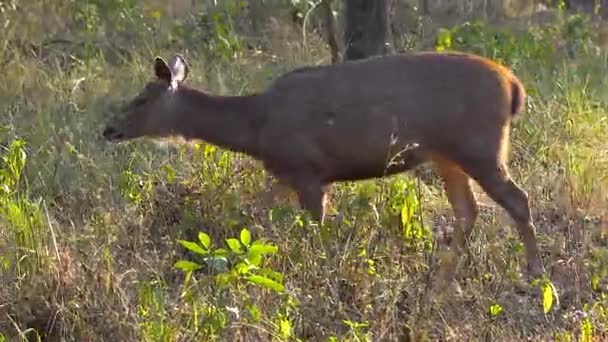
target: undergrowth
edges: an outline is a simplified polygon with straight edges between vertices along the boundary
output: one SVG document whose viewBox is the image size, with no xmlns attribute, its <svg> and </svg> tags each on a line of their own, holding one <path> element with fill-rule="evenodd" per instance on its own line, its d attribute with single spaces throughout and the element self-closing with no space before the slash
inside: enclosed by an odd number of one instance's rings
<svg viewBox="0 0 608 342">
<path fill-rule="evenodd" d="M 608 86 L 603 78 L 608 68 L 605 52 L 592 48 L 589 23 L 582 16 L 568 16 L 564 22 L 514 32 L 473 21 L 437 32 L 437 49 L 473 51 L 510 65 L 524 82 L 529 97 L 527 111 L 514 123 L 511 171 L 530 196 L 541 249 L 550 276 L 537 293 L 522 292 L 517 285 L 522 278 L 523 247 L 505 212 L 479 192 L 482 211 L 459 276 L 462 291 L 425 302 L 439 250 L 443 249 L 453 224 L 452 213 L 438 179 L 420 183 L 411 173 L 384 179 L 338 185 L 333 193 L 326 226 L 309 225 L 307 215 L 287 203 L 267 203 L 260 197 L 272 179 L 255 160 L 202 143 L 189 144 L 140 140 L 114 146 L 102 140 L 101 130 L 119 104 L 138 90 L 151 75 L 153 56 L 182 52 L 191 63 L 191 84 L 214 93 L 244 94 L 258 91 L 287 69 L 329 61 L 322 38 L 311 33 L 303 45 L 300 29 L 292 29 L 289 23 L 272 24 L 250 49 L 239 19 L 254 11 L 239 1 L 225 1 L 193 10 L 191 15 L 175 21 L 151 1 L 0 2 L 0 13 L 5 24 L 0 33 L 0 245 L 0 341 L 24 338 L 58 341 L 307 340 L 346 341 L 397 340 L 528 340 L 587 341 L 604 336 L 608 328 L 606 291 L 608 268 L 606 213 L 608 206 Z M 301 9 L 303 2 L 284 2 L 285 10 Z"/>
</svg>

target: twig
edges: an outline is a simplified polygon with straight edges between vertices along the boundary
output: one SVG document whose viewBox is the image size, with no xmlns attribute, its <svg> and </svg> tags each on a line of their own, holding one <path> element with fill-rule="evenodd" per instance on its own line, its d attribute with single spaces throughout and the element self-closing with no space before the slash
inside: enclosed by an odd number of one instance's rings
<svg viewBox="0 0 608 342">
<path fill-rule="evenodd" d="M 63 267 L 62 262 L 58 249 L 56 237 L 53 226 L 51 222 L 50 217 L 47 206 L 45 201 L 43 201 L 43 204 L 47 221 L 48 226 L 51 233 L 51 235 L 55 252 L 57 257 L 58 263 L 61 270 Z"/>
<path fill-rule="evenodd" d="M 312 5 L 312 6 L 305 14 L 302 26 L 303 45 L 305 46 L 307 42 L 306 41 L 306 28 L 308 20 L 309 17 L 313 10 L 317 8 L 322 2 L 322 0 L 320 0 Z"/>
</svg>

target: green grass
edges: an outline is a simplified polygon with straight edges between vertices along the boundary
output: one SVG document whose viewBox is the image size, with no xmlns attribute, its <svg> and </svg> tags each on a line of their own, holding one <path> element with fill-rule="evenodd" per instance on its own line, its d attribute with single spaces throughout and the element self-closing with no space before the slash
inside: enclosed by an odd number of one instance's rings
<svg viewBox="0 0 608 342">
<path fill-rule="evenodd" d="M 507 214 L 481 194 L 482 210 L 471 245 L 460 272 L 462 294 L 451 293 L 424 301 L 446 232 L 453 224 L 452 213 L 439 182 L 420 183 L 409 174 L 382 180 L 340 184 L 333 194 L 331 214 L 326 227 L 309 226 L 303 213 L 288 205 L 265 206 L 258 195 L 270 178 L 254 160 L 203 144 L 170 144 L 143 140 L 117 145 L 105 143 L 100 134 L 116 103 L 132 96 L 152 74 L 152 57 L 182 51 L 191 64 L 191 83 L 215 93 L 247 93 L 262 89 L 272 78 L 295 66 L 328 62 L 328 52 L 312 32 L 305 47 L 296 32 L 288 42 L 279 42 L 280 32 L 265 33 L 268 50 L 261 54 L 245 49 L 227 57 L 199 46 L 186 48 L 183 42 L 169 44 L 163 35 L 152 36 L 144 28 L 147 19 L 131 24 L 130 53 L 122 59 L 110 54 L 111 49 L 73 47 L 77 60 L 68 67 L 31 54 L 14 42 L 19 38 L 42 42 L 46 23 L 26 20 L 13 12 L 0 55 L 0 213 L 0 341 L 39 334 L 53 340 L 181 341 L 186 340 L 319 340 L 336 341 L 393 340 L 408 334 L 416 340 L 534 340 L 585 341 L 584 336 L 600 336 L 608 330 L 606 291 L 608 268 L 605 233 L 608 195 L 608 86 L 604 80 L 608 67 L 605 57 L 582 52 L 574 59 L 560 58 L 558 53 L 536 48 L 538 43 L 484 46 L 482 53 L 498 47 L 507 61 L 517 60 L 517 74 L 523 79 L 530 95 L 529 108 L 514 124 L 512 173 L 530 195 L 543 256 L 560 301 L 545 314 L 540 293 L 522 293 L 518 285 L 524 263 L 523 248 Z M 199 241 L 199 232 L 209 234 L 211 252 L 225 248 L 226 268 L 208 269 L 225 261 L 190 253 L 178 240 Z M 253 241 L 260 239 L 276 247 L 276 254 L 244 256 L 232 249 L 246 227 Z M 99 42 L 111 42 L 114 33 L 109 25 L 92 33 L 66 20 L 65 28 L 76 41 L 92 36 Z M 46 12 L 51 19 L 65 11 L 69 4 L 26 5 L 33 14 Z M 173 266 L 182 259 L 207 267 L 184 273 Z M 285 286 L 279 287 L 253 275 L 261 275 Z M 63 58 L 69 53 L 61 49 L 52 53 Z M 251 263 L 262 270 L 244 268 Z"/>
</svg>

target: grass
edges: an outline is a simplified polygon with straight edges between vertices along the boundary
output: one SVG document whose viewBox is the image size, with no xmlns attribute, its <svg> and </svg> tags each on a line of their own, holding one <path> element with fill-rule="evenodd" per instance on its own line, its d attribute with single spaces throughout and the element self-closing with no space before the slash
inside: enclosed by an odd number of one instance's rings
<svg viewBox="0 0 608 342">
<path fill-rule="evenodd" d="M 0 341 L 40 335 L 49 340 L 106 340 L 153 341 L 212 340 L 309 340 L 346 341 L 411 339 L 416 341 L 445 340 L 529 340 L 590 341 L 605 335 L 608 324 L 605 314 L 608 267 L 605 227 L 608 204 L 608 167 L 607 62 L 604 56 L 581 52 L 575 59 L 558 58 L 556 53 L 522 59 L 516 69 L 531 95 L 527 112 L 514 124 L 512 173 L 530 195 L 543 256 L 559 299 L 545 314 L 541 295 L 518 289 L 524 258 L 521 243 L 506 213 L 481 193 L 482 210 L 469 251 L 460 272 L 462 294 L 452 293 L 424 302 L 439 252 L 454 221 L 440 182 L 419 183 L 409 174 L 382 180 L 340 184 L 332 197 L 332 210 L 326 227 L 309 226 L 301 212 L 284 203 L 270 205 L 259 196 L 270 180 L 259 164 L 245 156 L 226 152 L 205 144 L 187 145 L 142 140 L 116 146 L 105 142 L 100 134 L 116 103 L 134 94 L 151 75 L 153 55 L 167 56 L 184 47 L 178 43 L 171 45 L 140 28 L 125 58 L 78 50 L 76 62 L 66 62 L 65 52 L 52 52 L 63 59 L 35 57 L 13 41 L 19 38 L 29 40 L 45 31 L 44 24 L 14 15 L 14 24 L 4 31 L 5 38 L 0 55 L 0 154 Z M 266 33 L 266 52 L 242 50 L 226 59 L 191 46 L 185 54 L 191 65 L 191 83 L 215 93 L 246 93 L 261 89 L 273 78 L 292 67 L 329 60 L 320 38 L 310 34 L 304 47 L 299 36 L 280 26 L 283 31 Z M 254 240 L 276 247 L 276 253 L 256 255 L 242 234 L 245 227 Z M 514 47 L 498 45 L 511 61 L 534 50 L 518 44 Z M 51 7 L 32 3 L 32 13 L 65 13 L 64 3 Z M 206 248 L 204 254 L 191 253 L 180 240 L 193 241 Z M 70 36 L 89 37 L 90 31 L 65 24 Z M 111 41 L 111 29 L 94 31 L 97 42 Z M 173 266 L 182 259 L 196 264 L 182 264 L 182 271 Z"/>
</svg>

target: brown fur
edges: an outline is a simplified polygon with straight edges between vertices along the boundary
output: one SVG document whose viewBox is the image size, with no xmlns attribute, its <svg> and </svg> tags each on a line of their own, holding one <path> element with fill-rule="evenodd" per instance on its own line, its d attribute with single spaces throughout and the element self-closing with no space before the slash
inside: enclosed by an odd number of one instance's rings
<svg viewBox="0 0 608 342">
<path fill-rule="evenodd" d="M 506 167 L 511 119 L 525 107 L 525 89 L 510 70 L 487 59 L 470 54 L 425 52 L 416 54 L 378 57 L 332 65 L 306 67 L 289 72 L 276 80 L 262 93 L 246 96 L 214 96 L 191 88 L 182 83 L 187 76 L 188 68 L 182 57 L 177 55 L 167 64 L 158 57 L 155 66 L 157 80 L 148 84 L 145 90 L 125 108 L 127 118 L 109 126 L 103 134 L 110 140 L 125 140 L 143 136 L 160 137 L 180 135 L 187 139 L 200 139 L 227 149 L 246 153 L 262 161 L 268 170 L 297 193 L 300 204 L 318 220 L 323 221 L 323 199 L 326 189 L 334 182 L 375 178 L 403 172 L 428 161 L 432 161 L 444 179 L 447 193 L 459 222 L 455 238 L 457 252 L 463 248 L 477 215 L 477 206 L 469 184 L 472 177 L 499 204 L 505 208 L 516 222 L 527 250 L 529 271 L 536 276 L 544 272 L 538 253 L 535 234 L 526 194 L 511 180 Z M 388 165 L 398 154 L 400 163 Z"/>
</svg>

